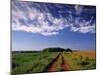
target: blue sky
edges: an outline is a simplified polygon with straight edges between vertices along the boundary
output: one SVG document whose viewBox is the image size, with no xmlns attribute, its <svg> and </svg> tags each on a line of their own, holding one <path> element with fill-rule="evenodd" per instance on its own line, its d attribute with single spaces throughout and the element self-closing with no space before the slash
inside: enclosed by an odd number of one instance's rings
<svg viewBox="0 0 100 75">
<path fill-rule="evenodd" d="M 77 5 L 62 4 L 46 3 L 31 2 L 27 2 L 17 1 L 13 0 L 12 3 L 12 50 L 41 50 L 48 47 L 53 47 L 70 48 L 76 50 L 95 50 L 95 38 L 96 34 L 95 30 L 96 24 L 96 8 L 95 6 Z"/>
</svg>

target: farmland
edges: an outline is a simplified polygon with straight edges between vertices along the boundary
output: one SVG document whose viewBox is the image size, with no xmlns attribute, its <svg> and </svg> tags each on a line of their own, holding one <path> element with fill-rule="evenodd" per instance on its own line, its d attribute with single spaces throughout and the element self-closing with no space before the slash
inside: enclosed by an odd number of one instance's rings
<svg viewBox="0 0 100 75">
<path fill-rule="evenodd" d="M 24 53 L 18 52 L 12 53 L 12 75 L 21 74 L 33 73 L 48 72 L 52 72 L 67 71 L 82 70 L 95 69 L 96 67 L 96 62 L 95 51 L 93 50 L 94 51 L 90 50 L 91 51 L 86 50 L 88 51 L 84 51 L 68 52 L 64 52 L 66 51 L 61 52 L 57 51 L 59 52 L 48 52 L 44 51 L 36 52 L 22 52 Z"/>
</svg>

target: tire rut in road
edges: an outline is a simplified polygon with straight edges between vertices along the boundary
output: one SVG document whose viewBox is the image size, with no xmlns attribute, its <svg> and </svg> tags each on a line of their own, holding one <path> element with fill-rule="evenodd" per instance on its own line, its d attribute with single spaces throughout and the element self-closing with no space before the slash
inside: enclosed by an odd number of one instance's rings
<svg viewBox="0 0 100 75">
<path fill-rule="evenodd" d="M 69 69 L 69 65 L 65 60 L 63 55 L 61 55 L 62 59 L 61 68 L 62 66 L 62 71 L 68 71 Z"/>
<path fill-rule="evenodd" d="M 56 57 L 56 58 L 52 60 L 50 64 L 48 64 L 46 68 L 45 67 L 44 72 L 56 72 L 57 62 L 61 54 L 60 52 Z"/>
</svg>

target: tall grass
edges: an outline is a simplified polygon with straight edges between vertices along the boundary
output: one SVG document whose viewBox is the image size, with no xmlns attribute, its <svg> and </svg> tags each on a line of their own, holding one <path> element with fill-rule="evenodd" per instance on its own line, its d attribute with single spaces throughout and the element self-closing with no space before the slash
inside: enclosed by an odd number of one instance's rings
<svg viewBox="0 0 100 75">
<path fill-rule="evenodd" d="M 55 58 L 55 56 L 59 53 L 55 52 L 49 52 L 51 53 L 47 52 L 41 52 L 39 53 L 17 53 L 13 54 L 12 59 L 12 65 L 13 63 L 12 72 L 13 75 L 17 74 L 21 74 L 24 73 L 22 74 L 29 73 L 34 73 L 39 72 L 43 72 L 44 68 L 50 63 L 53 58 Z"/>
</svg>

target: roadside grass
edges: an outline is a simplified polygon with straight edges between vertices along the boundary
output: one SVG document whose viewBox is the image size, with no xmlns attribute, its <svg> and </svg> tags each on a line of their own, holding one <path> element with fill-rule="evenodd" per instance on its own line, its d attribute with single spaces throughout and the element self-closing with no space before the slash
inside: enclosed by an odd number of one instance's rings
<svg viewBox="0 0 100 75">
<path fill-rule="evenodd" d="M 96 68 L 96 63 L 95 52 L 93 51 L 94 52 L 90 51 L 86 51 L 88 52 L 84 51 L 80 52 L 82 51 L 78 52 L 76 52 L 70 53 L 64 52 L 63 54 L 65 58 L 65 60 L 69 63 L 70 67 L 70 70 L 81 70 L 94 69 Z M 93 56 L 92 57 L 92 55 L 93 55 Z"/>
<path fill-rule="evenodd" d="M 60 55 L 56 63 L 57 63 L 57 68 L 56 66 L 57 71 L 61 71 L 62 70 L 61 63 L 62 65 L 62 60 L 61 55 Z"/>
<path fill-rule="evenodd" d="M 77 58 L 79 58 L 77 56 L 73 54 L 68 52 L 64 52 L 63 55 L 65 59 L 66 63 L 67 61 L 70 67 L 69 70 L 76 70 L 80 68 L 80 67 L 76 65 L 78 60 Z"/>
<path fill-rule="evenodd" d="M 60 53 L 58 52 L 40 52 L 36 53 L 13 53 L 12 56 L 12 75 L 21 74 L 34 73 L 38 73 L 43 72 L 50 62 L 54 59 L 55 59 L 55 57 Z M 95 51 L 79 51 L 75 52 L 71 52 L 73 53 L 67 52 L 63 52 L 61 57 L 61 55 L 60 55 L 56 63 L 57 63 L 57 68 L 56 66 L 57 71 L 63 71 L 61 66 L 62 62 L 62 56 L 63 56 L 65 61 L 69 64 L 69 69 L 70 71 L 77 70 L 82 70 L 95 69 L 96 67 L 96 62 Z M 51 66 L 50 64 L 49 66 Z"/>
<path fill-rule="evenodd" d="M 47 52 L 41 52 L 39 53 L 17 53 L 13 54 L 12 59 L 12 65 L 13 63 L 12 68 L 12 73 L 13 75 L 17 74 L 21 74 L 24 73 L 22 74 L 29 73 L 42 72 L 45 67 L 50 63 L 48 62 L 52 62 L 50 61 L 55 58 L 55 56 L 59 53 L 57 52 L 49 52 L 51 53 Z"/>
<path fill-rule="evenodd" d="M 41 59 L 37 67 L 36 67 L 31 71 L 35 73 L 38 72 L 43 72 L 43 70 L 44 70 L 47 65 L 48 67 L 48 65 L 58 54 L 58 52 L 53 53 L 49 54 L 51 53 L 48 54 L 46 51 L 45 55 L 46 53 L 48 57 L 44 58 Z"/>
</svg>

